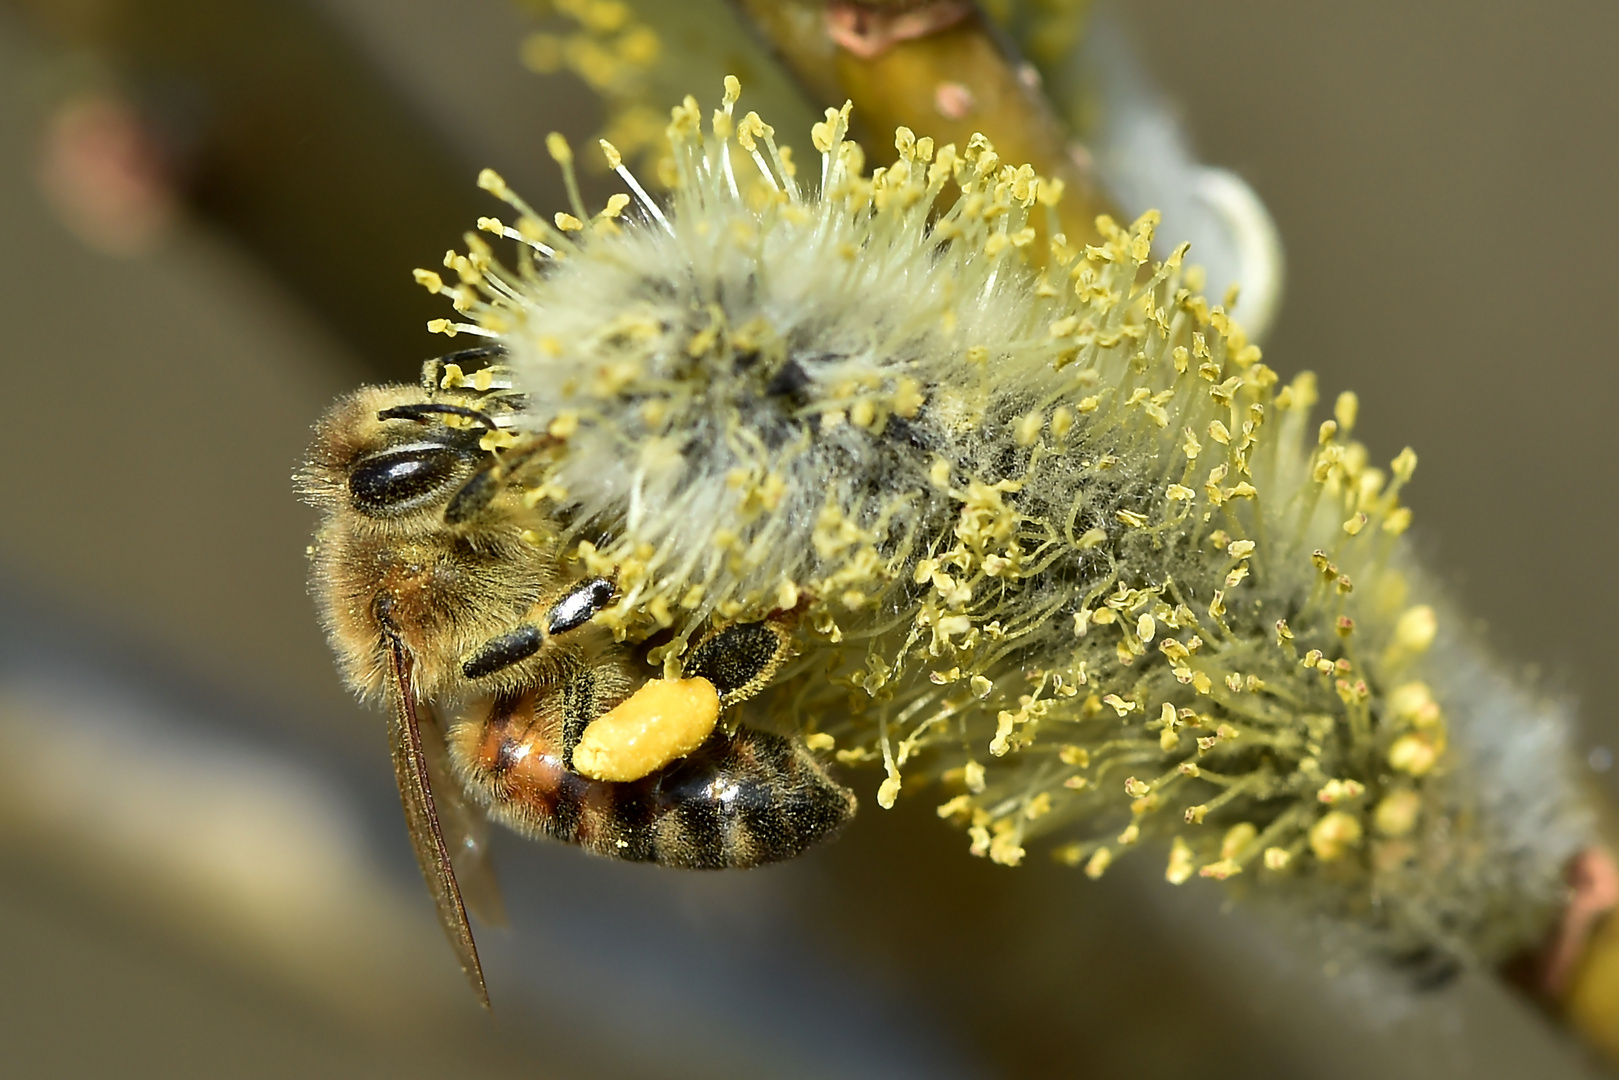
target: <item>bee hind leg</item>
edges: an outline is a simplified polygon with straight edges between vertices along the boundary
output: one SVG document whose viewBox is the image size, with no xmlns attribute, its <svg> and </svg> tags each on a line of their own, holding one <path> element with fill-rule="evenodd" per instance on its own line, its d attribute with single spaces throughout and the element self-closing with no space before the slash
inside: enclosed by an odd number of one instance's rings
<svg viewBox="0 0 1619 1080">
<path fill-rule="evenodd" d="M 738 704 L 765 689 L 780 666 L 791 654 L 791 640 L 787 627 L 772 618 L 758 622 L 733 624 L 706 637 L 691 651 L 684 663 L 684 674 L 689 678 L 701 677 L 709 680 L 720 694 L 722 708 Z"/>
<path fill-rule="evenodd" d="M 569 769 L 594 780 L 621 782 L 639 781 L 701 750 L 734 743 L 750 734 L 746 729 L 725 730 L 718 725 L 720 712 L 764 689 L 790 650 L 787 629 L 768 620 L 757 623 L 735 624 L 710 634 L 688 655 L 683 679 L 651 679 L 604 712 L 600 708 L 607 696 L 598 691 L 587 670 L 566 682 L 563 688 L 562 758 Z"/>
</svg>

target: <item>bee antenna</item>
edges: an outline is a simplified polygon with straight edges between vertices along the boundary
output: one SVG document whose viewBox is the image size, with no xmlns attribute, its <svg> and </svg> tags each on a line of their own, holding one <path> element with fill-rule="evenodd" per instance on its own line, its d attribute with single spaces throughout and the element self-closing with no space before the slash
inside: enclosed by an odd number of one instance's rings
<svg viewBox="0 0 1619 1080">
<path fill-rule="evenodd" d="M 505 356 L 509 352 L 504 344 L 496 343 L 490 343 L 456 351 L 437 357 L 437 363 L 454 363 Z"/>
<path fill-rule="evenodd" d="M 464 406 L 441 403 L 418 403 L 418 404 L 398 406 L 379 411 L 377 415 L 378 420 L 405 419 L 421 422 L 426 420 L 429 415 L 438 414 L 456 415 L 475 421 L 491 431 L 497 430 L 497 426 L 489 415 L 479 410 Z"/>
<path fill-rule="evenodd" d="M 440 388 L 440 381 L 446 366 L 451 364 L 460 365 L 507 356 L 508 350 L 503 343 L 493 342 L 445 354 L 425 362 L 421 374 L 420 382 L 422 387 L 430 396 Z"/>
</svg>

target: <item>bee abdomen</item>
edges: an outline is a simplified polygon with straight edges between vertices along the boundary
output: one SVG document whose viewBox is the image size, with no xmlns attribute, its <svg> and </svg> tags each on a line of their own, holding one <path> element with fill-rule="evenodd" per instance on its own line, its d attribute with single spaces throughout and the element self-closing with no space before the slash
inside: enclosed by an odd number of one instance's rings
<svg viewBox="0 0 1619 1080">
<path fill-rule="evenodd" d="M 744 727 L 733 735 L 718 734 L 695 753 L 635 782 L 589 780 L 565 766 L 558 740 L 546 737 L 545 724 L 534 722 L 531 696 L 516 700 L 496 700 L 486 719 L 473 730 L 463 729 L 454 740 L 466 779 L 483 795 L 491 813 L 520 830 L 579 845 L 603 856 L 694 869 L 744 868 L 789 859 L 837 831 L 855 812 L 856 797 L 834 781 L 800 741 Z"/>
<path fill-rule="evenodd" d="M 856 800 L 852 793 L 831 779 L 813 755 L 799 742 L 771 733 L 742 728 L 734 736 L 720 737 L 703 750 L 639 783 L 651 782 L 654 805 L 649 859 L 668 865 L 707 869 L 748 867 L 789 859 L 837 831 L 855 812 Z"/>
</svg>

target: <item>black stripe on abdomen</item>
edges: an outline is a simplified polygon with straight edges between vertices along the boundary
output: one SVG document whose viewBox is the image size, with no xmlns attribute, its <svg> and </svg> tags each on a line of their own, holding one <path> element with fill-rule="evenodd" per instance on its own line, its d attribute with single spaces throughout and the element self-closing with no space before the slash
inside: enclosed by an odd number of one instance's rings
<svg viewBox="0 0 1619 1080">
<path fill-rule="evenodd" d="M 801 746 L 779 735 L 743 728 L 732 738 L 722 738 L 651 779 L 659 812 L 653 825 L 655 859 L 661 863 L 696 868 L 727 868 L 757 865 L 792 858 L 845 823 L 854 811 L 854 797 L 828 777 Z"/>
</svg>

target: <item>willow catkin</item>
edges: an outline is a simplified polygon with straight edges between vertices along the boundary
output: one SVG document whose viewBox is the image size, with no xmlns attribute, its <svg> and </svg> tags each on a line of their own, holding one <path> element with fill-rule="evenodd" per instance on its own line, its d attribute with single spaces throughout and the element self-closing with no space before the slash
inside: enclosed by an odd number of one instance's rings
<svg viewBox="0 0 1619 1080">
<path fill-rule="evenodd" d="M 673 633 L 659 654 L 672 675 L 695 632 L 716 621 L 790 618 L 801 652 L 748 717 L 803 732 L 810 745 L 883 770 L 876 802 L 890 807 L 903 788 L 939 792 L 939 814 L 965 827 L 972 853 L 1015 866 L 1038 836 L 1093 877 L 1138 847 L 1158 850 L 1170 882 L 1243 877 L 1307 911 L 1342 919 L 1377 948 L 1493 961 L 1539 939 L 1562 899 L 1561 868 L 1591 828 L 1569 771 L 1565 714 L 1514 683 L 1460 628 L 1409 553 L 1400 494 L 1417 461 L 1409 449 L 1380 469 L 1352 437 L 1359 403 L 1346 393 L 1319 424 L 1313 376 L 1282 384 L 1225 309 L 1198 296 L 1182 250 L 1152 262 L 1153 214 L 1126 228 L 1102 220 L 1103 245 L 1074 251 L 1052 228 L 1059 187 L 1000 159 L 981 136 L 960 149 L 897 131 L 895 164 L 869 173 L 839 110 L 812 130 L 819 176 L 803 176 L 757 115 L 734 116 L 738 86 L 733 79 L 706 132 L 692 98 L 672 112 L 673 191 L 665 204 L 647 197 L 607 143 L 603 149 L 642 203 L 617 195 L 602 214 L 538 215 L 489 172 L 481 183 L 517 209 L 515 225 L 484 218 L 482 228 L 520 241 L 515 268 L 502 267 L 479 238 L 446 260 L 462 284 L 417 272 L 467 317 L 433 328 L 498 338 L 528 402 L 524 423 L 556 447 L 530 501 L 564 527 L 570 552 L 617 583 L 619 602 L 600 617 L 630 639 Z M 553 136 L 552 155 L 571 170 L 571 150 Z"/>
</svg>

